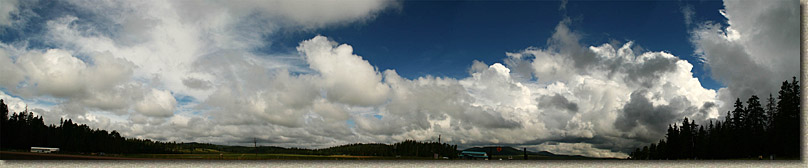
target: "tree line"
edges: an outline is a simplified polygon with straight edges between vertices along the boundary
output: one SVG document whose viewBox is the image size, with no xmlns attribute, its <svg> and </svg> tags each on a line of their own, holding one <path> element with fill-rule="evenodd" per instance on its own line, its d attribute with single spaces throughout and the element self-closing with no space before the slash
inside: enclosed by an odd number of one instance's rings
<svg viewBox="0 0 808 168">
<path fill-rule="evenodd" d="M 32 147 L 59 147 L 61 152 L 74 153 L 92 153 L 101 152 L 125 154 L 126 153 L 177 153 L 168 150 L 171 143 L 152 141 L 148 139 L 124 138 L 116 131 L 109 132 L 105 130 L 97 129 L 91 129 L 88 125 L 75 123 L 71 120 L 61 120 L 59 125 L 48 125 L 44 124 L 42 116 L 37 116 L 27 110 L 12 114 L 8 116 L 9 111 L 7 105 L 0 99 L 0 112 L 2 112 L 2 118 L 0 118 L 0 148 L 5 149 L 24 150 L 28 150 Z"/>
<path fill-rule="evenodd" d="M 457 145 L 450 145 L 445 143 L 431 142 L 421 142 L 413 140 L 407 140 L 389 145 L 377 143 L 366 144 L 356 143 L 320 149 L 286 148 L 271 146 L 248 147 L 242 146 L 228 146 L 205 143 L 184 143 L 153 141 L 148 139 L 126 138 L 114 130 L 110 132 L 100 129 L 91 129 L 88 125 L 75 123 L 70 119 L 66 120 L 62 119 L 58 125 L 45 125 L 42 116 L 37 116 L 27 110 L 9 115 L 9 110 L 4 100 L 0 99 L 0 111 L 3 115 L 0 119 L 0 150 L 28 150 L 32 147 L 58 147 L 62 153 L 97 153 L 104 152 L 112 154 L 134 154 L 138 153 L 159 154 L 188 153 L 204 153 L 214 151 L 232 153 L 264 153 L 287 154 L 332 155 L 379 156 L 408 156 L 431 157 L 435 154 L 452 158 L 457 156 Z M 210 149 L 203 151 L 196 149 Z"/>
<path fill-rule="evenodd" d="M 290 154 L 319 155 L 342 155 L 365 156 L 399 156 L 422 157 L 432 157 L 435 153 L 442 157 L 456 158 L 459 153 L 457 151 L 457 145 L 450 145 L 445 143 L 431 142 L 424 142 L 412 140 L 407 140 L 393 144 L 371 143 L 358 143 L 342 145 L 332 147 L 317 149 L 293 148 L 287 148 L 271 146 L 245 147 L 247 146 L 227 146 L 204 143 L 183 143 L 177 144 L 176 151 L 183 153 L 215 153 L 219 152 L 236 153 L 247 153 Z M 217 151 L 201 151 L 196 149 L 213 149 Z"/>
<path fill-rule="evenodd" d="M 746 100 L 746 106 L 739 97 L 734 104 L 734 110 L 728 111 L 723 121 L 710 119 L 707 125 L 699 125 L 685 117 L 680 124 L 676 123 L 668 126 L 666 138 L 641 148 L 637 148 L 629 154 L 631 159 L 644 160 L 685 159 L 718 159 L 741 158 L 758 158 L 762 157 L 768 159 L 772 157 L 799 158 L 800 152 L 800 88 L 798 82 L 794 76 L 791 82 L 786 80 L 782 84 L 776 100 L 770 93 L 765 106 L 755 94 Z"/>
<path fill-rule="evenodd" d="M 431 157 L 433 153 L 442 156 L 446 156 L 450 158 L 455 158 L 459 153 L 457 149 L 457 145 L 451 145 L 443 143 L 435 142 L 420 142 L 413 140 L 406 140 L 404 141 L 393 144 L 394 150 L 397 155 L 406 156 Z"/>
</svg>

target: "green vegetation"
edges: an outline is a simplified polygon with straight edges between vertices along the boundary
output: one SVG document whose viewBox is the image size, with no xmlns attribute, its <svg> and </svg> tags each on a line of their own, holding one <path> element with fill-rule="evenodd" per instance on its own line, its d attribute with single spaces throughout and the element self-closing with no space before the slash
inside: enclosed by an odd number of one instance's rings
<svg viewBox="0 0 808 168">
<path fill-rule="evenodd" d="M 366 156 L 381 156 L 390 157 L 394 156 L 417 157 L 427 157 L 431 158 L 436 153 L 443 157 L 455 158 L 457 155 L 456 145 L 443 144 L 435 142 L 420 142 L 412 140 L 395 143 L 390 145 L 377 143 L 365 144 L 350 144 L 338 146 L 319 149 L 287 148 L 271 146 L 246 147 L 244 146 L 229 146 L 201 143 L 180 143 L 175 145 L 172 150 L 180 153 L 191 154 L 207 154 L 230 153 L 258 154 L 285 154 L 330 156 L 335 155 Z"/>
<path fill-rule="evenodd" d="M 170 149 L 176 143 L 169 143 L 133 138 L 124 138 L 116 131 L 109 132 L 105 130 L 95 129 L 91 129 L 88 125 L 73 123 L 70 119 L 60 121 L 60 125 L 45 125 L 41 116 L 35 116 L 32 112 L 26 111 L 14 113 L 9 117 L 7 105 L 0 99 L 0 111 L 2 114 L 0 121 L 0 148 L 7 150 L 29 150 L 31 146 L 50 147 L 58 147 L 62 152 L 71 153 L 90 153 L 95 152 L 118 153 L 179 153 Z"/>
<path fill-rule="evenodd" d="M 486 152 L 487 153 L 491 155 L 499 156 L 500 155 L 511 155 L 515 156 L 517 155 L 521 157 L 519 158 L 523 158 L 524 152 L 524 151 L 510 147 L 499 147 L 491 146 L 489 147 L 476 147 L 465 149 L 464 151 Z M 552 156 L 554 156 L 555 155 L 544 151 L 536 153 L 538 152 L 527 151 L 527 154 L 530 155 Z M 501 151 L 498 151 L 497 148 L 501 148 Z"/>
<path fill-rule="evenodd" d="M 530 151 L 525 151 L 517 149 L 512 147 L 506 146 L 488 146 L 486 147 L 476 147 L 470 148 L 463 150 L 465 151 L 486 152 L 493 157 L 490 159 L 497 160 L 501 159 L 504 160 L 524 160 L 524 155 L 526 152 L 528 156 L 528 160 L 599 160 L 618 159 L 616 158 L 596 158 L 588 157 L 577 155 L 563 155 L 555 154 L 545 151 L 536 152 Z M 497 148 L 501 148 L 501 151 L 498 151 Z"/>
<path fill-rule="evenodd" d="M 423 142 L 408 140 L 392 144 L 373 143 L 369 144 L 350 144 L 319 149 L 288 148 L 269 146 L 248 147 L 244 146 L 229 146 L 204 143 L 183 143 L 154 141 L 147 139 L 124 138 L 116 131 L 108 132 L 104 130 L 90 128 L 86 125 L 73 123 L 70 119 L 64 120 L 58 125 L 45 125 L 41 116 L 35 116 L 32 112 L 25 111 L 11 114 L 9 119 L 7 105 L 0 99 L 0 110 L 3 114 L 1 125 L 2 130 L 0 140 L 0 148 L 5 151 L 15 151 L 26 152 L 33 146 L 57 147 L 61 149 L 60 154 L 76 154 L 96 156 L 110 157 L 101 159 L 132 158 L 155 159 L 194 159 L 215 160 L 219 159 L 232 160 L 264 160 L 268 159 L 295 160 L 374 160 L 379 159 L 388 160 L 395 159 L 418 160 L 434 159 L 434 154 L 452 159 L 456 159 L 459 152 L 456 145 L 434 142 Z M 594 159 L 580 156 L 572 156 L 556 155 L 544 152 L 529 152 L 529 159 L 543 160 L 552 159 Z M 504 151 L 494 153 L 494 159 L 508 159 L 509 154 L 514 159 L 523 159 L 522 151 L 506 146 Z M 61 159 L 65 158 L 46 155 L 24 156 L 24 158 Z M 11 153 L 0 159 L 14 159 Z M 493 147 L 485 147 L 478 150 L 488 150 Z M 477 150 L 476 147 L 469 150 Z"/>
<path fill-rule="evenodd" d="M 676 125 L 669 126 L 666 139 L 634 150 L 630 155 L 632 159 L 747 159 L 769 159 L 769 156 L 774 156 L 778 159 L 799 159 L 800 153 L 800 90 L 799 83 L 794 76 L 791 82 L 784 81 L 776 99 L 770 94 L 765 107 L 756 95 L 752 95 L 747 101 L 747 106 L 738 98 L 734 104 L 735 110 L 728 111 L 724 121 L 710 121 L 708 126 L 699 125 L 685 117 L 680 126 Z"/>
<path fill-rule="evenodd" d="M 103 152 L 111 156 L 162 159 L 316 159 L 432 159 L 434 155 L 455 159 L 459 153 L 456 145 L 434 142 L 421 142 L 409 140 L 392 144 L 351 144 L 319 149 L 288 148 L 269 146 L 250 147 L 217 145 L 204 143 L 182 143 L 153 141 L 148 139 L 124 138 L 117 132 L 90 128 L 86 125 L 74 123 L 71 119 L 61 121 L 59 125 L 45 125 L 41 116 L 35 116 L 32 112 L 24 111 L 9 115 L 7 104 L 0 100 L 0 111 L 3 115 L 0 119 L 0 149 L 5 150 L 27 151 L 31 146 L 59 147 L 62 153 L 98 154 Z M 635 150 L 630 154 L 632 159 L 735 159 L 754 158 L 761 156 L 777 155 L 777 159 L 788 158 L 799 159 L 799 127 L 800 91 L 799 84 L 795 78 L 790 82 L 784 81 L 776 101 L 771 94 L 765 107 L 760 101 L 758 97 L 754 95 L 747 100 L 747 107 L 737 98 L 734 111 L 728 111 L 724 121 L 710 121 L 708 126 L 699 125 L 685 117 L 680 126 L 676 124 L 669 126 L 666 139 Z M 503 147 L 502 151 L 497 151 L 495 147 L 474 147 L 466 150 L 491 153 L 494 159 L 512 159 L 519 160 L 524 158 L 523 151 L 509 147 Z M 545 151 L 540 152 L 528 152 L 529 159 L 596 159 L 580 156 L 557 155 Z"/>
<path fill-rule="evenodd" d="M 123 155 L 123 157 L 143 158 L 154 159 L 189 159 L 212 160 L 276 160 L 274 159 L 283 160 L 365 160 L 386 159 L 390 159 L 390 157 L 364 156 L 331 155 L 313 155 L 291 154 L 261 154 L 239 153 L 229 153 L 221 154 L 217 153 L 215 154 L 139 154 Z"/>
<path fill-rule="evenodd" d="M 182 143 L 153 141 L 148 139 L 124 138 L 116 131 L 109 132 L 105 130 L 91 129 L 88 125 L 73 123 L 71 119 L 61 121 L 59 125 L 45 125 L 41 116 L 35 116 L 32 112 L 24 111 L 12 114 L 8 117 L 9 112 L 6 104 L 0 99 L 0 110 L 2 117 L 0 124 L 0 149 L 10 151 L 26 151 L 35 146 L 52 147 L 60 148 L 60 153 L 89 154 L 95 154 L 104 153 L 109 156 L 118 156 L 152 158 L 166 158 L 187 159 L 198 158 L 202 159 L 219 158 L 219 154 L 226 154 L 227 158 L 246 159 L 322 159 L 326 158 L 361 159 L 393 157 L 414 159 L 423 158 L 432 158 L 434 154 L 439 154 L 439 156 L 453 158 L 457 157 L 457 146 L 443 143 L 408 140 L 392 144 L 350 144 L 320 149 L 287 148 L 271 146 L 248 147 L 242 146 L 228 146 L 203 143 Z M 375 157 L 359 157 L 361 156 L 377 156 Z"/>
</svg>

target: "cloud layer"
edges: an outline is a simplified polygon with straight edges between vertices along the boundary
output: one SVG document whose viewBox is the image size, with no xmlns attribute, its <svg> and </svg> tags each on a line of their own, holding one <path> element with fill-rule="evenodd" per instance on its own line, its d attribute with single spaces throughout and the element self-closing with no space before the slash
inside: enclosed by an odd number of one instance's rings
<svg viewBox="0 0 808 168">
<path fill-rule="evenodd" d="M 799 38 L 799 6 L 798 1 L 790 0 L 777 0 L 769 3 L 740 1 L 724 1 L 725 9 L 720 11 L 728 20 L 727 25 L 720 23 L 708 22 L 700 24 L 698 28 L 692 30 L 692 41 L 697 54 L 701 55 L 712 74 L 713 78 L 723 82 L 727 87 L 719 89 L 718 93 L 722 111 L 729 111 L 735 98 L 745 99 L 754 94 L 759 96 L 771 93 L 776 95 L 782 81 L 799 75 L 799 49 L 800 45 Z"/>
<path fill-rule="evenodd" d="M 665 126 L 686 116 L 698 121 L 719 117 L 723 98 L 744 95 L 744 89 L 776 86 L 777 81 L 756 83 L 734 74 L 740 72 L 748 74 L 796 74 L 796 50 L 791 42 L 790 31 L 769 37 L 778 27 L 750 28 L 756 17 L 792 16 L 791 7 L 773 5 L 760 11 L 744 13 L 735 11 L 746 4 L 728 3 L 726 13 L 731 27 L 722 30 L 719 24 L 705 23 L 693 32 L 693 41 L 716 76 L 729 86 L 718 91 L 703 88 L 691 71 L 694 65 L 663 51 L 638 52 L 631 41 L 621 45 L 605 44 L 590 46 L 581 42 L 582 35 L 569 27 L 570 19 L 560 20 L 545 47 L 530 47 L 520 51 L 506 53 L 502 63 L 489 64 L 479 61 L 470 62 L 469 77 L 460 79 L 430 76 L 409 79 L 401 77 L 394 69 L 380 70 L 355 52 L 354 48 L 324 36 L 317 36 L 299 43 L 296 54 L 281 55 L 256 52 L 256 48 L 271 45 L 272 39 L 262 38 L 280 31 L 307 30 L 373 20 L 377 13 L 399 5 L 389 1 L 241 1 L 167 2 L 163 1 L 99 2 L 48 2 L 62 7 L 83 11 L 52 16 L 33 16 L 32 1 L 0 8 L 0 26 L 7 32 L 25 32 L 20 25 L 37 24 L 44 27 L 39 36 L 22 37 L 0 43 L 1 97 L 17 112 L 27 102 L 51 124 L 63 117 L 104 129 L 117 130 L 124 136 L 169 141 L 192 141 L 234 145 L 250 143 L 253 138 L 259 138 L 263 144 L 292 147 L 324 147 L 361 142 L 390 143 L 407 139 L 434 140 L 440 135 L 444 141 L 466 147 L 477 145 L 504 144 L 560 153 L 602 157 L 623 157 L 636 146 L 653 142 L 664 136 Z M 761 58 L 768 53 L 783 56 L 770 59 Z M 781 80 L 781 76 L 753 75 Z M 761 39 L 776 42 L 772 44 L 750 40 Z M 762 70 L 745 72 L 750 67 Z"/>
</svg>

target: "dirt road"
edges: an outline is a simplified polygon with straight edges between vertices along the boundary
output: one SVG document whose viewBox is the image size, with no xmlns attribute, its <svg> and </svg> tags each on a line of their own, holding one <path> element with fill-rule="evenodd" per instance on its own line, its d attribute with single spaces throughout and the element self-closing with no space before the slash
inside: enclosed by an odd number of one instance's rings
<svg viewBox="0 0 808 168">
<path fill-rule="evenodd" d="M 142 158 L 135 158 L 117 157 L 95 156 L 76 155 L 60 154 L 35 153 L 27 152 L 18 152 L 0 151 L 0 160 L 154 160 L 156 159 Z"/>
</svg>

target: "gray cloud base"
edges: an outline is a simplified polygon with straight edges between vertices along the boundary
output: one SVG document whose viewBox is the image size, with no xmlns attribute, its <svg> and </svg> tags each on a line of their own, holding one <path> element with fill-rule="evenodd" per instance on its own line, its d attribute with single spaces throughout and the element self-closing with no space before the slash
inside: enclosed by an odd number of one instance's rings
<svg viewBox="0 0 808 168">
<path fill-rule="evenodd" d="M 0 95 L 17 112 L 27 103 L 50 123 L 58 122 L 58 118 L 65 117 L 103 129 L 118 130 L 123 136 L 169 141 L 189 141 L 242 145 L 254 138 L 260 139 L 262 144 L 292 147 L 324 147 L 353 143 L 391 143 L 407 139 L 434 140 L 440 134 L 444 141 L 465 147 L 477 145 L 504 144 L 560 153 L 602 157 L 623 157 L 636 146 L 656 141 L 663 136 L 667 124 L 688 117 L 698 122 L 719 117 L 726 98 L 752 93 L 753 88 L 771 88 L 778 82 L 754 82 L 734 73 L 782 79 L 768 74 L 792 73 L 790 33 L 762 38 L 779 27 L 764 26 L 758 30 L 746 26 L 752 21 L 736 21 L 736 15 L 747 18 L 735 8 L 754 2 L 728 3 L 726 11 L 732 30 L 707 23 L 693 31 L 693 42 L 710 66 L 714 75 L 729 86 L 718 91 L 703 88 L 691 72 L 693 65 L 666 52 L 643 51 L 629 41 L 621 46 L 610 44 L 588 46 L 579 42 L 583 36 L 568 27 L 573 22 L 567 18 L 560 21 L 545 47 L 530 47 L 518 52 L 506 53 L 502 64 L 474 61 L 469 68 L 469 77 L 460 79 L 426 76 L 413 79 L 402 78 L 395 70 L 380 70 L 353 52 L 353 47 L 320 35 L 301 42 L 296 53 L 287 55 L 269 55 L 254 52 L 255 48 L 273 43 L 257 37 L 288 29 L 315 30 L 322 27 L 372 20 L 376 13 L 399 5 L 389 1 L 351 1 L 333 4 L 313 4 L 309 1 L 271 1 L 270 5 L 249 1 L 230 3 L 211 1 L 189 4 L 185 2 L 104 2 L 94 3 L 68 1 L 65 7 L 85 10 L 86 15 L 65 15 L 45 19 L 44 35 L 0 44 L 0 73 L 5 78 L 0 84 L 5 90 Z M 18 20 L 6 21 L 9 14 L 24 16 L 28 6 L 20 5 L 18 9 L 0 8 L 0 25 L 13 29 L 22 24 L 36 24 Z M 766 18 L 773 16 L 792 16 L 786 3 L 775 3 L 770 9 L 746 13 Z M 41 40 L 53 45 L 45 49 L 27 46 L 26 40 Z M 771 50 L 766 44 L 747 39 L 757 38 L 783 45 Z M 768 59 L 757 58 L 762 52 L 785 56 Z"/>
</svg>

